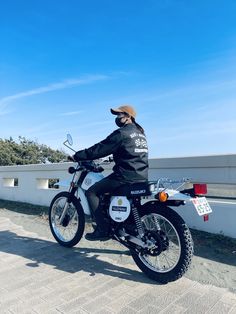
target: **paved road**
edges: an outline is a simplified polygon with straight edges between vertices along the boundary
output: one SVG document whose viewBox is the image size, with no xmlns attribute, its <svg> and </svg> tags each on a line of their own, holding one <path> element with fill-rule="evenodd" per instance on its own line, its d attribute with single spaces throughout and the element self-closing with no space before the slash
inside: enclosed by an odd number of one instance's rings
<svg viewBox="0 0 236 314">
<path fill-rule="evenodd" d="M 236 314 L 236 294 L 232 293 L 225 289 L 206 285 L 184 278 L 166 285 L 160 285 L 147 279 L 136 267 L 126 252 L 108 242 L 103 244 L 95 244 L 89 248 L 85 241 L 82 241 L 79 248 L 68 249 L 61 247 L 50 238 L 40 236 L 35 233 L 27 231 L 7 217 L 0 217 L 0 313 L 6 313 L 10 314 L 19 313 L 45 314 L 50 313 L 54 314 L 67 313 L 100 313 L 104 314 L 115 313 L 123 313 L 127 314 L 138 313 L 198 313 L 220 314 L 227 313 Z"/>
</svg>

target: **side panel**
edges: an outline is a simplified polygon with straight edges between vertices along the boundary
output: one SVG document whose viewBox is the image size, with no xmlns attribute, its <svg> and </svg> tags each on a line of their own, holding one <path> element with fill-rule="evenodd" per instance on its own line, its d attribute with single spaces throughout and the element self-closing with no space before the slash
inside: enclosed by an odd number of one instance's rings
<svg viewBox="0 0 236 314">
<path fill-rule="evenodd" d="M 109 214 L 112 219 L 117 222 L 122 222 L 126 220 L 129 216 L 131 211 L 131 208 L 129 200 L 124 196 L 113 196 L 109 207 Z"/>
</svg>

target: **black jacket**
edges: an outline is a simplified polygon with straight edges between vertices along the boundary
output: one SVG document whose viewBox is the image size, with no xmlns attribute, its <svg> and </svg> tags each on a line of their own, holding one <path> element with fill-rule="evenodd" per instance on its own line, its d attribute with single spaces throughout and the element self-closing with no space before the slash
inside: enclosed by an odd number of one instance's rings
<svg viewBox="0 0 236 314">
<path fill-rule="evenodd" d="M 135 182 L 146 181 L 148 178 L 148 150 L 146 138 L 144 134 L 140 132 L 140 131 L 134 123 L 130 123 L 116 130 L 107 137 L 107 138 L 100 142 L 87 149 L 76 152 L 74 156 L 75 160 L 92 160 L 104 157 L 113 154 L 115 165 L 113 168 L 114 174 L 118 179 L 129 182 Z"/>
</svg>

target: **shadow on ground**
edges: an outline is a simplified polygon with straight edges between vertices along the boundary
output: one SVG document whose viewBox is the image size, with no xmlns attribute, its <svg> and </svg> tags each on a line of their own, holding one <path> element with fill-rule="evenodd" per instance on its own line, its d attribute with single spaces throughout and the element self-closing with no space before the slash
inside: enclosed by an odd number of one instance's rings
<svg viewBox="0 0 236 314">
<path fill-rule="evenodd" d="M 0 251 L 11 254 L 21 256 L 27 259 L 26 264 L 27 267 L 38 267 L 42 264 L 50 265 L 59 270 L 71 273 L 75 273 L 81 271 L 87 272 L 91 277 L 99 273 L 113 277 L 144 283 L 157 283 L 150 280 L 141 272 L 124 267 L 115 265 L 115 264 L 99 259 L 104 254 L 124 254 L 124 252 L 119 250 L 100 249 L 88 248 L 85 247 L 81 248 L 65 248 L 47 240 L 20 236 L 10 231 L 0 231 Z"/>
<path fill-rule="evenodd" d="M 231 238 L 223 235 L 218 235 L 201 231 L 191 229 L 192 236 L 194 241 L 194 255 L 211 260 L 217 262 L 233 266 L 236 266 L 236 239 Z M 48 207 L 29 204 L 27 203 L 16 202 L 12 201 L 0 200 L 0 208 L 4 208 L 12 212 L 33 216 L 44 217 L 44 219 L 47 217 Z"/>
</svg>

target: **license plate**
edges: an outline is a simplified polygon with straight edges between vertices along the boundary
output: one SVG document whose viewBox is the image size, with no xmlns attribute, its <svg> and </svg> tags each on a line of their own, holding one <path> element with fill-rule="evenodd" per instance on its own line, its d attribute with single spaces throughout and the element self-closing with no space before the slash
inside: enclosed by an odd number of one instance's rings
<svg viewBox="0 0 236 314">
<path fill-rule="evenodd" d="M 206 198 L 204 197 L 198 197 L 190 200 L 192 201 L 192 202 L 197 211 L 197 212 L 200 216 L 208 214 L 212 212 L 212 210 Z"/>
</svg>

